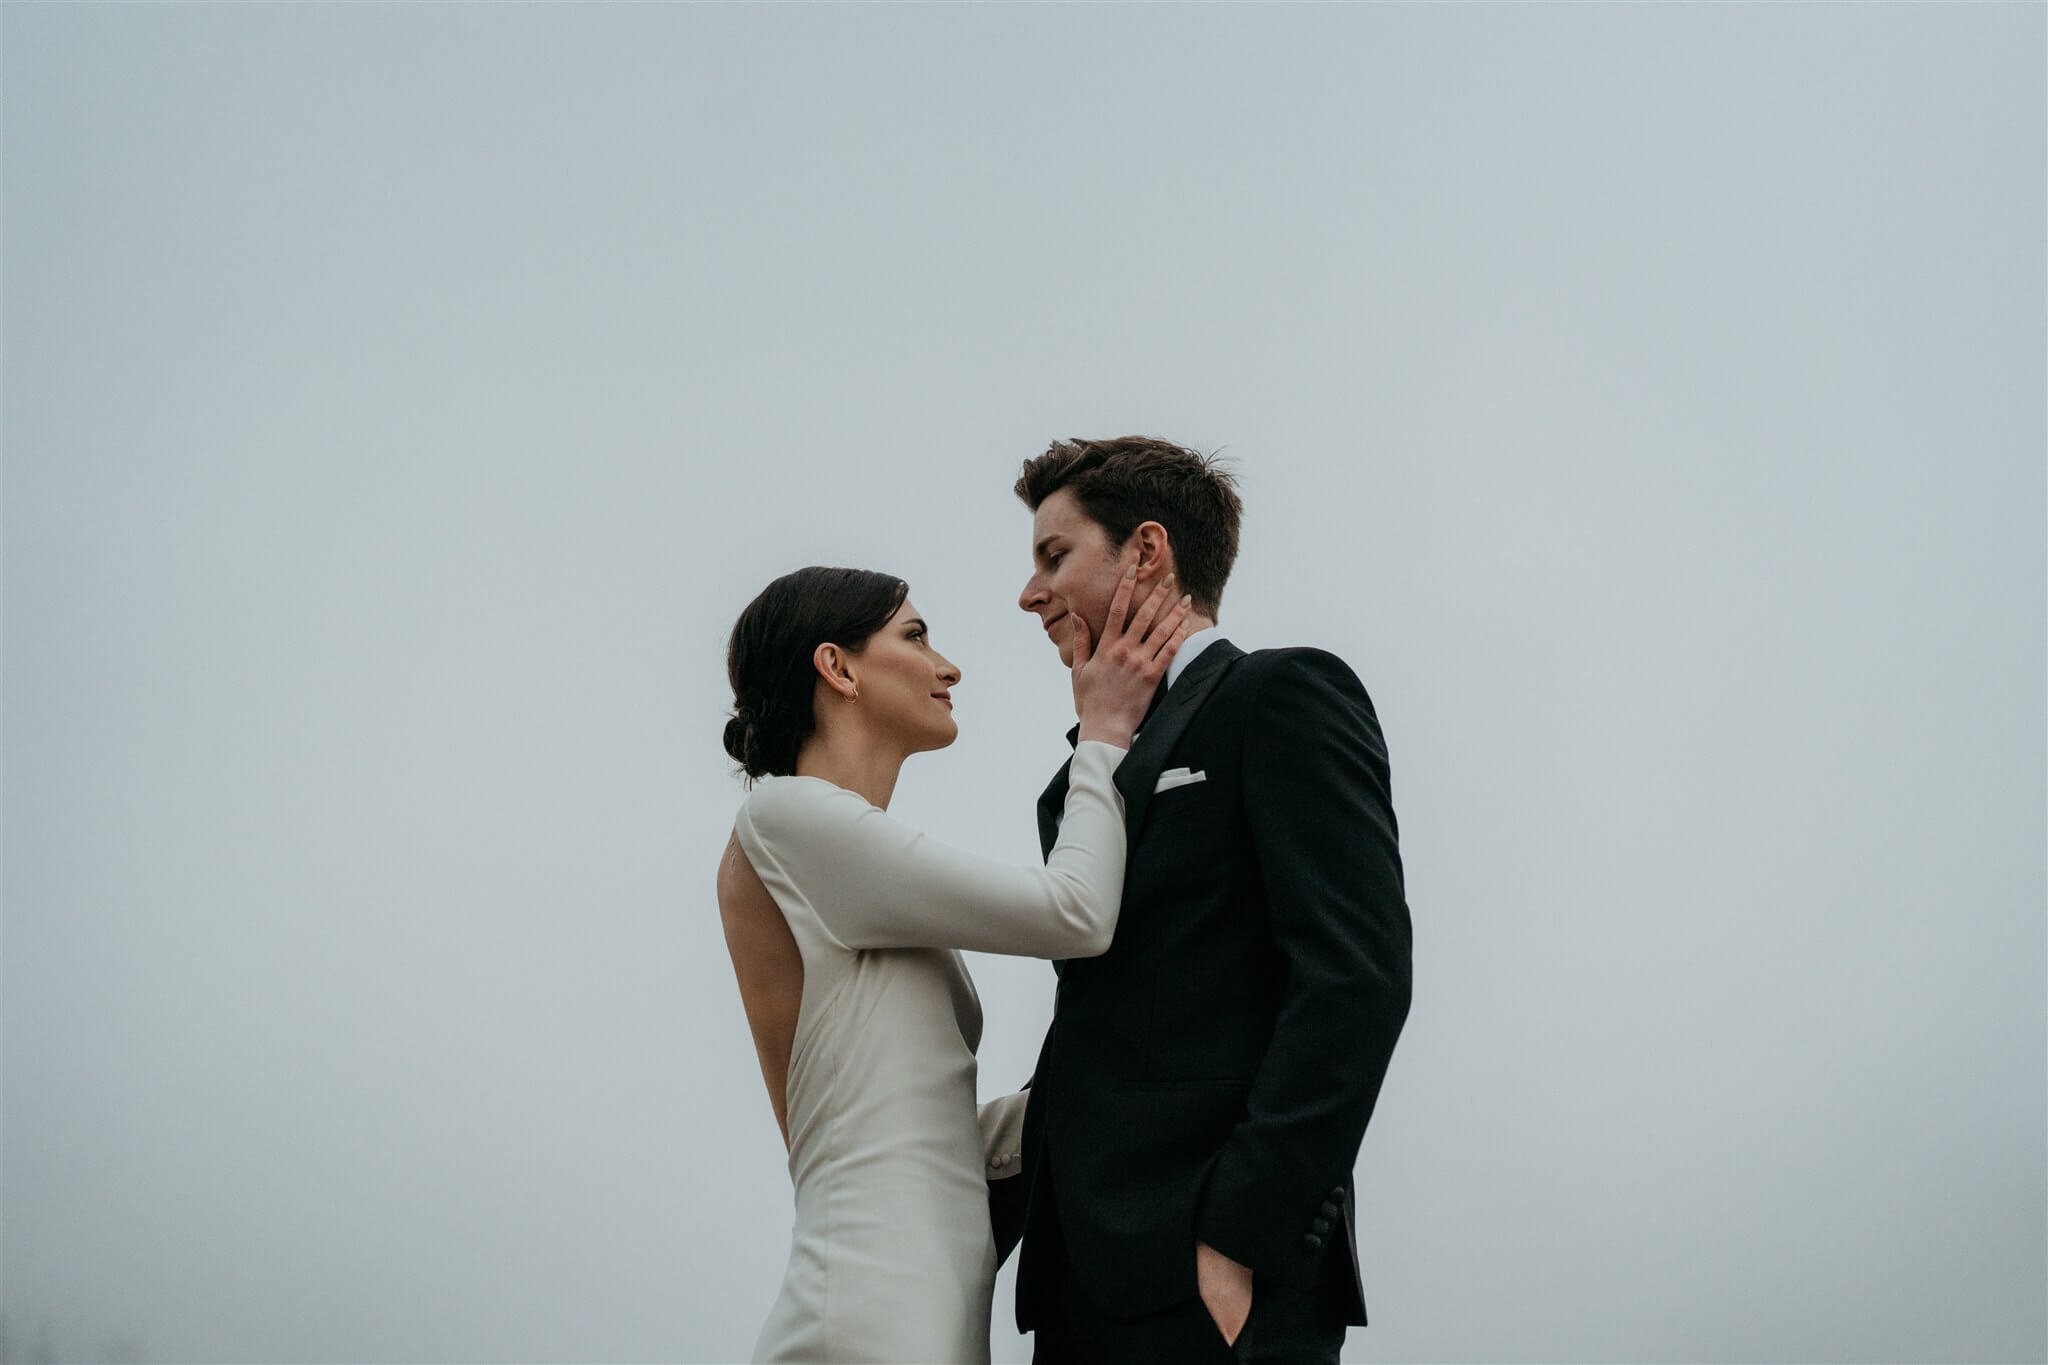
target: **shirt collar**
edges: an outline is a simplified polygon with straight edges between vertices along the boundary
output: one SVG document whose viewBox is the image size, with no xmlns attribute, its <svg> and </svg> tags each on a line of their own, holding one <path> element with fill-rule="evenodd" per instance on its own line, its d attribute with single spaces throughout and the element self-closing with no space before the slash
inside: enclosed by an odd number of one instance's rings
<svg viewBox="0 0 2048 1365">
<path fill-rule="evenodd" d="M 1191 633 L 1183 642 L 1170 665 L 1166 678 L 1168 690 L 1184 671 L 1205 648 L 1223 638 L 1219 626 L 1213 626 Z"/>
</svg>

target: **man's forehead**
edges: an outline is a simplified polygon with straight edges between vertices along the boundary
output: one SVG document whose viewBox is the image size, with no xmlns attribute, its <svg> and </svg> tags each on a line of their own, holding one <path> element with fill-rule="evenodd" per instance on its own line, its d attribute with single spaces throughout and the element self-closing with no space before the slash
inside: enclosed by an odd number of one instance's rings
<svg viewBox="0 0 2048 1365">
<path fill-rule="evenodd" d="M 1092 524 L 1066 489 L 1056 491 L 1040 502 L 1034 514 L 1033 526 L 1034 546 L 1040 546 L 1048 539 L 1058 536 L 1072 536 L 1083 533 Z"/>
</svg>

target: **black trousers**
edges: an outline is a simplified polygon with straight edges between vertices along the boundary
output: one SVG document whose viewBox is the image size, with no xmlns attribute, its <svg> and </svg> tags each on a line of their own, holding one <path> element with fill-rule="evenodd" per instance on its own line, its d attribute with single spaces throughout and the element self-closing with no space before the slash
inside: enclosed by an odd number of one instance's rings
<svg viewBox="0 0 2048 1365">
<path fill-rule="evenodd" d="M 1324 1293 L 1297 1290 L 1255 1274 L 1251 1311 L 1234 1345 L 1227 1343 L 1198 1295 L 1136 1318 L 1115 1315 L 1092 1295 L 1071 1268 L 1054 1214 L 1034 1224 L 1044 1243 L 1033 1250 L 1039 1272 L 1033 1359 L 1035 1365 L 1337 1365 L 1346 1330 L 1342 1315 Z M 1191 1263 L 1196 1251 L 1191 1242 L 1186 1251 Z"/>
</svg>

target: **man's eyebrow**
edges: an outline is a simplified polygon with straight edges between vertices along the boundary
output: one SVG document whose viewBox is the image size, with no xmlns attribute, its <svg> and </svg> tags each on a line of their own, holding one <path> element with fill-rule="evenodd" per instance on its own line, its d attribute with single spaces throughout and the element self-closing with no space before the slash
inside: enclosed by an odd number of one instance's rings
<svg viewBox="0 0 2048 1365">
<path fill-rule="evenodd" d="M 1052 542 L 1062 537 L 1058 532 L 1043 538 L 1034 546 L 1033 551 L 1034 558 L 1043 559 Z"/>
</svg>

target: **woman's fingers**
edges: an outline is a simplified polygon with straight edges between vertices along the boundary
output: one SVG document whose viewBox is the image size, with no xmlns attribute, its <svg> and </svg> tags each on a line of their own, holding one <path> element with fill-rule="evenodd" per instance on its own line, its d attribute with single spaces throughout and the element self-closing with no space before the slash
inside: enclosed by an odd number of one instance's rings
<svg viewBox="0 0 2048 1365">
<path fill-rule="evenodd" d="M 1077 671 L 1084 667 L 1092 656 L 1092 643 L 1090 631 L 1084 619 L 1079 614 L 1070 614 L 1072 667 Z"/>
<path fill-rule="evenodd" d="M 1137 566 L 1134 562 L 1126 571 L 1112 597 L 1106 622 L 1104 640 L 1105 644 L 1113 644 L 1120 639 L 1124 632 L 1124 624 L 1136 584 Z"/>
<path fill-rule="evenodd" d="M 1187 628 L 1191 617 L 1191 596 L 1183 595 L 1153 633 L 1157 640 L 1148 639 L 1147 643 L 1153 645 L 1153 658 L 1169 658 L 1190 633 Z"/>
<path fill-rule="evenodd" d="M 1152 628 L 1153 621 L 1165 604 L 1171 600 L 1168 595 L 1174 580 L 1172 575 L 1168 575 L 1155 586 L 1130 622 L 1127 633 L 1134 642 L 1148 642 L 1148 633 Z"/>
</svg>

